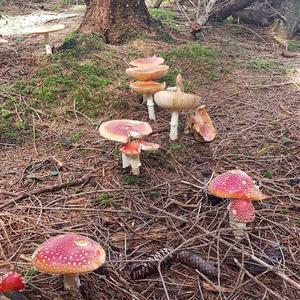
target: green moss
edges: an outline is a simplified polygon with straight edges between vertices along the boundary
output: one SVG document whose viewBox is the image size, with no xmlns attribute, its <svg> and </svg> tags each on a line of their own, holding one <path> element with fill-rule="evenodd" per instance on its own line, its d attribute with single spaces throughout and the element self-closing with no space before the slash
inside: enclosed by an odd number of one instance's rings
<svg viewBox="0 0 300 300">
<path fill-rule="evenodd" d="M 110 196 L 108 192 L 102 192 L 102 193 L 98 195 L 98 196 L 95 200 L 95 204 L 98 205 L 105 205 L 109 204 L 110 200 Z"/>
<path fill-rule="evenodd" d="M 170 27 L 173 31 L 178 32 L 179 32 L 179 28 L 177 23 L 175 21 L 174 17 L 175 13 L 172 11 L 168 9 L 164 8 L 149 8 L 148 10 L 151 16 L 156 20 L 163 25 Z"/>
<path fill-rule="evenodd" d="M 270 179 L 272 179 L 273 175 L 273 172 L 270 170 L 266 170 L 263 174 L 264 177 Z"/>
<path fill-rule="evenodd" d="M 128 185 L 137 185 L 142 184 L 148 181 L 149 178 L 147 176 L 141 177 L 136 176 L 132 175 L 124 175 L 123 178 L 123 182 Z"/>
<path fill-rule="evenodd" d="M 166 60 L 166 64 L 170 65 L 170 73 L 164 78 L 169 85 L 175 85 L 175 80 L 178 73 L 182 73 L 183 76 L 185 76 L 190 79 L 185 82 L 185 87 L 192 88 L 200 84 L 203 84 L 209 80 L 215 81 L 220 79 L 221 69 L 220 57 L 220 53 L 218 49 L 204 47 L 197 43 L 193 42 L 189 42 L 179 47 L 175 47 L 169 50 L 160 52 L 160 55 Z M 189 78 L 192 73 L 194 75 L 190 78 Z M 199 75 L 203 75 L 202 79 Z"/>
<path fill-rule="evenodd" d="M 287 42 L 287 50 L 293 52 L 300 51 L 300 41 L 292 40 L 291 40 Z"/>
<path fill-rule="evenodd" d="M 181 150 L 182 150 L 182 146 L 181 145 L 176 143 L 171 143 L 169 147 L 170 151 L 177 152 Z"/>
<path fill-rule="evenodd" d="M 278 60 L 274 59 L 264 59 L 257 57 L 252 59 L 251 59 L 247 62 L 246 67 L 249 69 L 251 69 L 263 71 L 271 71 L 280 68 L 281 64 Z"/>
</svg>

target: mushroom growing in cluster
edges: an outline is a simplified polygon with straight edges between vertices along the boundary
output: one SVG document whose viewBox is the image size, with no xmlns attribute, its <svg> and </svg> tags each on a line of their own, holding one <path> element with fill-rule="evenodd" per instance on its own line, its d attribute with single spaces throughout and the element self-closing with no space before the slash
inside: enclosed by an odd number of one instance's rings
<svg viewBox="0 0 300 300">
<path fill-rule="evenodd" d="M 105 253 L 101 245 L 87 237 L 74 233 L 65 233 L 67 234 L 58 235 L 47 240 L 37 248 L 33 254 L 32 259 L 33 266 L 38 270 L 50 274 L 58 274 L 63 275 L 63 281 L 65 290 L 78 290 L 80 285 L 79 274 L 90 272 L 100 267 L 105 261 Z"/>
<path fill-rule="evenodd" d="M 165 89 L 166 87 L 165 83 L 157 83 L 152 80 L 160 79 L 168 73 L 169 67 L 161 64 L 165 61 L 160 57 L 152 56 L 154 57 L 143 58 L 135 60 L 129 63 L 135 67 L 125 69 L 128 76 L 138 81 L 130 83 L 130 87 L 135 93 L 143 95 L 143 102 L 147 103 L 149 118 L 151 120 L 155 120 L 155 115 L 153 98 L 153 94 L 154 94 Z"/>
<path fill-rule="evenodd" d="M 139 175 L 140 171 L 141 162 L 140 161 L 140 154 L 142 150 L 147 151 L 153 151 L 158 149 L 159 145 L 155 143 L 152 143 L 141 140 L 144 137 L 148 135 L 152 132 L 152 128 L 148 123 L 134 120 L 120 119 L 122 120 L 112 120 L 104 123 L 100 125 L 99 131 L 100 135 L 106 139 L 122 143 L 120 150 L 122 153 L 122 164 L 123 168 L 131 166 L 133 175 Z"/>
<path fill-rule="evenodd" d="M 26 33 L 27 34 L 41 34 L 44 36 L 44 40 L 46 52 L 47 55 L 52 55 L 52 48 L 49 44 L 49 35 L 50 33 L 60 31 L 64 29 L 66 27 L 62 24 L 56 24 L 52 25 L 44 25 L 37 27 L 30 28 Z"/>
<path fill-rule="evenodd" d="M 165 108 L 171 110 L 172 113 L 170 125 L 170 139 L 175 141 L 178 137 L 178 125 L 179 115 L 180 111 L 187 110 L 197 107 L 199 105 L 200 97 L 196 95 L 187 93 L 184 92 L 183 87 L 182 78 L 179 73 L 176 80 L 176 91 L 167 91 L 169 90 L 157 92 L 154 96 L 154 100 L 156 104 L 160 107 Z"/>
<path fill-rule="evenodd" d="M 240 170 L 232 170 L 221 174 L 215 178 L 211 181 L 208 187 L 208 192 L 213 195 L 217 197 L 224 198 L 229 198 L 231 201 L 227 208 L 229 212 L 230 225 L 238 230 L 234 230 L 234 234 L 237 239 L 243 238 L 244 234 L 244 230 L 249 222 L 253 222 L 255 218 L 255 214 L 253 205 L 250 201 L 259 200 L 263 200 L 267 198 L 259 189 L 254 183 L 251 177 L 244 172 Z"/>
</svg>

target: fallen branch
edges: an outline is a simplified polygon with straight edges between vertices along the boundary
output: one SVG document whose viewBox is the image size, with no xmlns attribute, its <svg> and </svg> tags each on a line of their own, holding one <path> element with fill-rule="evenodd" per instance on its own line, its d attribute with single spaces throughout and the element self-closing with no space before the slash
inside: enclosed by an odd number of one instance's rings
<svg viewBox="0 0 300 300">
<path fill-rule="evenodd" d="M 298 52 L 291 52 L 285 51 L 287 52 L 282 52 L 281 55 L 286 58 L 291 58 L 300 57 L 300 53 Z"/>
<path fill-rule="evenodd" d="M 15 197 L 17 197 L 16 198 L 4 203 L 4 204 L 0 205 L 0 209 L 2 209 L 13 203 L 34 195 L 38 195 L 50 192 L 52 192 L 60 190 L 64 188 L 71 187 L 83 184 L 87 184 L 94 176 L 90 174 L 85 174 L 87 175 L 84 175 L 78 179 L 77 179 L 60 184 L 55 185 L 51 186 L 46 186 L 46 187 L 34 190 L 31 193 L 21 192 L 17 194 L 11 193 L 0 190 L 1 195 L 2 194 L 11 195 Z"/>
</svg>

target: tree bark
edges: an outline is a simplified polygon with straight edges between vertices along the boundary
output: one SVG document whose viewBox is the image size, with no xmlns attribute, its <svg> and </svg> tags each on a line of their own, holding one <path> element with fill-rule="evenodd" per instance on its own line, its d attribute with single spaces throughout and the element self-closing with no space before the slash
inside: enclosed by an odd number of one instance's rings
<svg viewBox="0 0 300 300">
<path fill-rule="evenodd" d="M 120 43 L 142 31 L 149 31 L 152 24 L 152 20 L 149 14 L 144 0 L 86 0 L 87 9 L 83 20 L 80 26 L 80 32 L 87 34 L 96 33 L 101 34 L 106 42 L 111 43 Z"/>
<path fill-rule="evenodd" d="M 209 20 L 214 21 L 222 21 L 231 16 L 233 12 L 244 9 L 245 8 L 249 6 L 257 0 L 231 0 L 227 2 L 223 0 L 219 0 L 221 1 L 217 1 L 216 7 L 210 15 Z M 227 3 L 222 3 L 225 2 Z"/>
<path fill-rule="evenodd" d="M 273 29 L 275 39 L 282 43 L 283 43 L 287 40 L 292 38 L 298 30 L 300 14 L 300 0 L 274 0 L 272 3 L 277 11 L 276 20 L 275 18 Z"/>
</svg>

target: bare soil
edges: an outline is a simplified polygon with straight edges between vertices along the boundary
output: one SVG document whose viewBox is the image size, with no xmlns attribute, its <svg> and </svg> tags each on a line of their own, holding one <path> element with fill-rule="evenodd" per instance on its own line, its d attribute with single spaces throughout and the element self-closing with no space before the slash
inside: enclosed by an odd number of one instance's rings
<svg viewBox="0 0 300 300">
<path fill-rule="evenodd" d="M 50 237 L 62 233 L 72 231 L 86 235 L 101 243 L 107 254 L 107 264 L 96 272 L 81 275 L 83 299 L 300 299 L 300 290 L 268 269 L 249 277 L 245 263 L 250 261 L 249 254 L 264 260 L 280 249 L 283 257 L 274 267 L 299 285 L 300 259 L 299 245 L 300 201 L 300 95 L 299 91 L 300 73 L 300 58 L 283 58 L 280 53 L 284 50 L 261 32 L 243 27 L 226 25 L 216 28 L 207 28 L 198 42 L 205 47 L 212 47 L 219 50 L 222 67 L 213 81 L 196 68 L 194 62 L 188 59 L 181 59 L 178 63 L 189 91 L 200 95 L 217 129 L 217 138 L 212 143 L 202 143 L 194 139 L 193 135 L 184 133 L 185 113 L 181 113 L 180 139 L 174 143 L 168 139 L 169 112 L 156 108 L 158 119 L 152 123 L 153 133 L 149 140 L 160 143 L 161 147 L 157 153 L 143 154 L 140 180 L 130 183 L 129 170 L 122 170 L 117 144 L 103 139 L 98 135 L 98 127 L 103 121 L 115 118 L 128 118 L 147 121 L 147 110 L 129 90 L 114 82 L 119 97 L 127 102 L 128 106 L 102 112 L 98 118 L 91 118 L 68 107 L 69 113 L 56 111 L 54 116 L 43 110 L 30 107 L 30 99 L 16 94 L 12 87 L 8 95 L 0 91 L 0 105 L 13 95 L 28 105 L 31 126 L 21 138 L 0 138 L 0 275 L 12 269 L 26 275 L 29 280 L 24 294 L 31 299 L 57 299 L 64 296 L 61 277 L 33 272 L 29 258 L 38 245 Z M 207 182 L 215 175 L 234 168 L 243 170 L 252 176 L 263 192 L 271 196 L 268 200 L 255 202 L 256 218 L 246 238 L 239 242 L 234 240 L 226 209 L 228 199 L 215 204 L 206 193 Z M 164 247 L 194 250 L 203 258 L 218 264 L 219 278 L 214 283 L 219 290 L 194 270 L 177 263 L 145 279 L 131 280 L 126 272 L 127 263 L 146 259 L 148 255 Z M 36 37 L 30 37 L 18 44 L 11 37 L 9 45 L 0 47 L 0 83 L 8 87 L 16 80 L 27 80 L 41 67 L 52 62 L 44 58 L 43 47 Z M 182 47 L 182 40 L 174 44 L 148 39 L 132 41 L 123 46 L 110 46 L 111 58 L 104 57 L 103 64 L 117 65 L 116 73 L 123 76 L 134 51 L 143 55 L 153 55 L 163 51 Z M 87 184 L 32 196 L 34 190 L 81 178 L 85 173 L 93 176 Z M 68 31 L 72 31 L 80 24 L 80 19 L 67 19 L 67 31 L 53 36 L 54 45 L 59 47 Z M 19 192 L 29 193 L 25 199 L 16 200 Z M 80 133 L 76 140 L 71 138 L 76 132 Z M 99 50 L 96 58 L 101 60 L 102 54 Z M 234 257 L 240 262 L 242 268 L 235 263 Z"/>
</svg>

